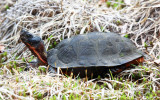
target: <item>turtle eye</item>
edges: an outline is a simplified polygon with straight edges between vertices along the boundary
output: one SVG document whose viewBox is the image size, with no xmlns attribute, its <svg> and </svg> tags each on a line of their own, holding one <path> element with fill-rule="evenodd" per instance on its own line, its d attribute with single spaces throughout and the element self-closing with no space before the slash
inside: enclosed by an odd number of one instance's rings
<svg viewBox="0 0 160 100">
<path fill-rule="evenodd" d="M 25 35 L 28 37 L 26 38 L 31 38 L 33 36 L 30 34 Z"/>
</svg>

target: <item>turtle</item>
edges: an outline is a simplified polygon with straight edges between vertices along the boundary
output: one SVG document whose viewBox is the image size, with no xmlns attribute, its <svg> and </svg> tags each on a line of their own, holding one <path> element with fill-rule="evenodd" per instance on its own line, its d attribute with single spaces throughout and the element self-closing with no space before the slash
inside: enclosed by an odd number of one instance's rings
<svg viewBox="0 0 160 100">
<path fill-rule="evenodd" d="M 138 64 L 143 62 L 144 60 L 144 55 L 142 51 L 138 50 L 134 44 L 130 39 L 123 37 L 117 33 L 109 32 L 92 32 L 85 34 L 81 34 L 73 36 L 70 38 L 65 39 L 60 42 L 56 47 L 51 49 L 47 51 L 46 50 L 43 40 L 38 36 L 34 35 L 26 30 L 22 30 L 20 33 L 20 39 L 38 59 L 38 61 L 32 65 L 40 66 L 38 65 L 44 65 L 49 66 L 48 70 L 50 71 L 48 72 L 56 73 L 58 69 L 59 69 L 62 74 L 67 75 L 71 75 L 82 77 L 86 77 L 86 76 L 90 77 L 105 76 L 107 72 L 108 73 L 116 74 L 121 72 L 129 67 L 133 65 L 138 65 Z"/>
</svg>

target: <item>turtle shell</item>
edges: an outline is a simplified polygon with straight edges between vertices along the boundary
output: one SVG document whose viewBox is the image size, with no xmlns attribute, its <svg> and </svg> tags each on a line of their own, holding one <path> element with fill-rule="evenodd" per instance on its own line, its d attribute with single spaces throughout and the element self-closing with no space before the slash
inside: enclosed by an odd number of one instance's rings
<svg viewBox="0 0 160 100">
<path fill-rule="evenodd" d="M 65 68 L 81 67 L 104 66 L 109 67 L 118 66 L 127 63 L 136 59 L 143 56 L 141 52 L 137 50 L 135 46 L 128 38 L 122 37 L 119 35 L 115 33 L 114 33 L 93 32 L 87 34 L 74 36 L 74 37 L 66 39 L 62 41 L 58 44 L 56 48 L 52 49 L 47 52 L 47 60 L 49 65 L 56 68 L 56 67 Z"/>
</svg>

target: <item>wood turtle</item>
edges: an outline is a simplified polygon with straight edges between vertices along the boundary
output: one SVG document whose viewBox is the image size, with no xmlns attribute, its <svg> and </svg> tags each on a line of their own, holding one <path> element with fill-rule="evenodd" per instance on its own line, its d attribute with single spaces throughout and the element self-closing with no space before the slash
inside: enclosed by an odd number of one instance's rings
<svg viewBox="0 0 160 100">
<path fill-rule="evenodd" d="M 74 76 L 78 75 L 81 77 L 86 77 L 84 76 L 92 77 L 96 77 L 99 75 L 103 76 L 107 73 L 111 71 L 114 74 L 118 73 L 122 71 L 133 64 L 137 65 L 138 64 L 144 61 L 143 53 L 142 52 L 137 50 L 135 46 L 128 38 L 122 37 L 119 35 L 115 33 L 110 32 L 106 33 L 102 32 L 92 32 L 87 34 L 79 35 L 66 39 L 62 40 L 56 47 L 52 49 L 47 52 L 45 48 L 44 43 L 40 37 L 36 36 L 33 35 L 25 30 L 22 30 L 21 33 L 20 38 L 22 41 L 38 59 L 37 66 L 42 65 L 49 65 L 49 71 L 55 73 L 58 67 L 60 68 L 60 72 L 69 76 L 72 72 Z"/>
</svg>

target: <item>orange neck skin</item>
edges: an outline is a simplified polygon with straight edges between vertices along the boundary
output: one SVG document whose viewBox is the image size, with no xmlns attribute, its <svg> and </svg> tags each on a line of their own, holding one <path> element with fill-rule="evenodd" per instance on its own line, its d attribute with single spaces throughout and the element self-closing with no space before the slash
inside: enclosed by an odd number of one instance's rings
<svg viewBox="0 0 160 100">
<path fill-rule="evenodd" d="M 39 63 L 38 61 L 38 65 L 48 65 L 47 58 L 46 54 L 44 53 L 46 53 L 45 50 L 45 49 L 44 45 L 41 41 L 38 47 L 39 48 L 36 48 L 32 46 L 28 43 L 25 43 L 26 45 L 31 51 L 40 61 Z"/>
</svg>

